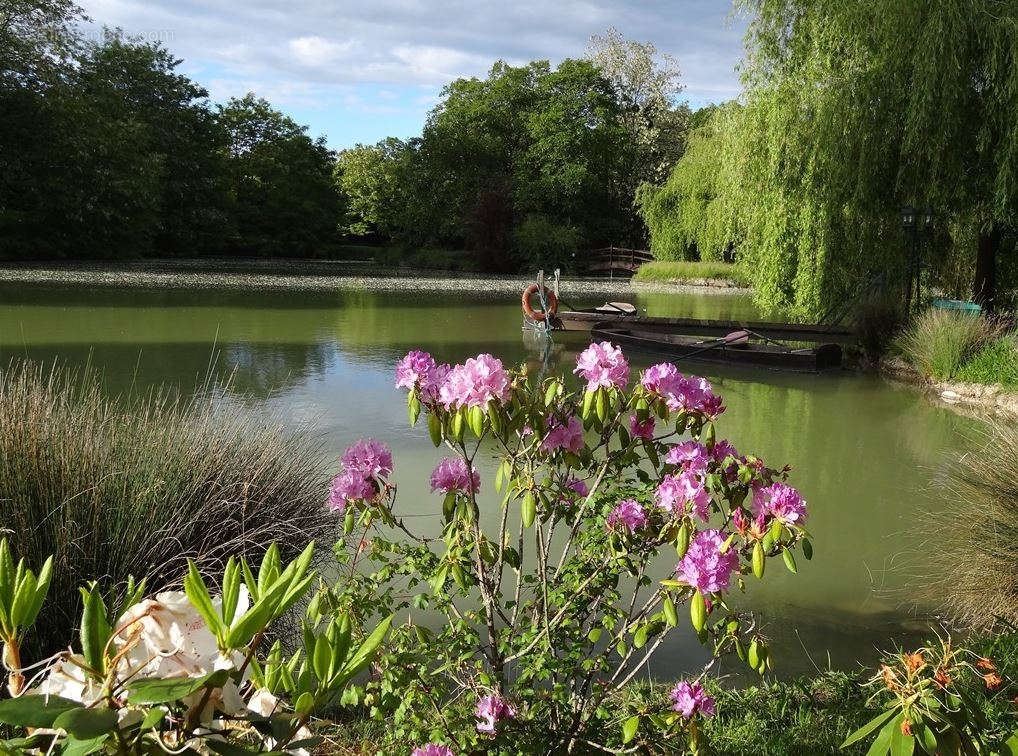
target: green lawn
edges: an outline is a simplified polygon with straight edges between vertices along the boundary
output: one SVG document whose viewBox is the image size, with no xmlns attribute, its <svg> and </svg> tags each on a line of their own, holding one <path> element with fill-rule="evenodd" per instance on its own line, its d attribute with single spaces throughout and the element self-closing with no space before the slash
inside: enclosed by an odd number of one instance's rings
<svg viewBox="0 0 1018 756">
<path fill-rule="evenodd" d="M 751 280 L 746 271 L 737 265 L 714 261 L 655 261 L 641 265 L 633 280 L 648 282 L 687 282 L 708 279 L 727 281 L 739 286 L 751 286 Z"/>
</svg>

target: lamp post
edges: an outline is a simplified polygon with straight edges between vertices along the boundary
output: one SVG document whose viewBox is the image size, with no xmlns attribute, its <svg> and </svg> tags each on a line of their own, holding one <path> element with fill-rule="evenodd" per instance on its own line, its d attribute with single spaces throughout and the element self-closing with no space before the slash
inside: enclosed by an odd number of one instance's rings
<svg viewBox="0 0 1018 756">
<path fill-rule="evenodd" d="M 901 217 L 902 227 L 909 244 L 906 281 L 906 314 L 911 313 L 912 299 L 912 287 L 916 269 L 917 245 L 917 233 L 916 210 L 911 206 L 904 206 L 901 210 Z"/>
<path fill-rule="evenodd" d="M 932 234 L 935 218 L 932 206 L 925 206 L 921 212 L 910 206 L 904 206 L 901 210 L 902 228 L 910 244 L 907 279 L 906 302 L 906 313 L 911 313 L 913 288 L 914 283 L 915 304 L 919 306 L 921 298 L 921 270 L 920 247 L 920 234 L 925 238 Z"/>
</svg>

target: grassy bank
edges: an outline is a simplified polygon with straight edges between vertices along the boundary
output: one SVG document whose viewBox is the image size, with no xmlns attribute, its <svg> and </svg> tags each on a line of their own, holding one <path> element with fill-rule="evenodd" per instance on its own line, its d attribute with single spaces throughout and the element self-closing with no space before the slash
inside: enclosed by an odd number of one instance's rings
<svg viewBox="0 0 1018 756">
<path fill-rule="evenodd" d="M 641 266 L 634 276 L 635 281 L 663 283 L 681 283 L 685 284 L 709 282 L 718 282 L 724 285 L 747 287 L 752 284 L 748 273 L 737 265 L 713 261 L 654 261 Z"/>
<path fill-rule="evenodd" d="M 896 351 L 924 377 L 931 380 L 1003 385 L 1011 387 L 1018 386 L 1018 332 L 1005 327 L 1001 322 L 981 315 L 977 316 L 945 310 L 930 309 L 919 316 L 899 334 L 894 344 Z"/>
<path fill-rule="evenodd" d="M 785 681 L 765 681 L 748 687 L 734 688 L 709 680 L 707 688 L 716 701 L 716 716 L 704 720 L 702 729 L 711 754 L 786 756 L 834 754 L 866 754 L 871 738 L 843 750 L 839 747 L 846 737 L 882 711 L 882 701 L 869 702 L 874 689 L 862 686 L 871 675 L 871 670 L 860 670 L 854 674 L 824 669 L 814 674 Z M 988 722 L 987 734 L 1010 734 L 1018 724 L 1018 705 L 1013 700 L 1018 692 L 1018 632 L 1010 631 L 1004 634 L 979 636 L 968 645 L 975 655 L 991 658 L 1005 683 L 993 692 L 977 693 L 978 707 Z M 390 723 L 361 716 L 340 721 L 322 723 L 318 733 L 326 737 L 328 752 L 353 755 L 407 752 L 388 740 Z M 609 727 L 615 726 L 614 720 L 662 706 L 672 685 L 640 683 L 629 686 L 605 708 L 609 713 Z M 638 753 L 663 753 L 668 751 L 648 746 Z"/>
<path fill-rule="evenodd" d="M 375 266 L 382 268 L 396 268 L 422 270 L 437 270 L 453 272 L 478 272 L 479 268 L 475 254 L 467 250 L 436 248 L 409 248 L 391 246 L 343 245 L 339 249 L 340 259 L 372 261 Z"/>
</svg>

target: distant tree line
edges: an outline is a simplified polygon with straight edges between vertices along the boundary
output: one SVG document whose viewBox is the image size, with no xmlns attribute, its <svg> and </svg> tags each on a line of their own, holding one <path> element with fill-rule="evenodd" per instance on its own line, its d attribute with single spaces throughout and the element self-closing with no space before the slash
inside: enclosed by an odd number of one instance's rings
<svg viewBox="0 0 1018 756">
<path fill-rule="evenodd" d="M 253 95 L 218 106 L 209 104 L 207 91 L 176 70 L 180 62 L 159 45 L 134 41 L 112 30 L 99 41 L 87 41 L 77 29 L 84 16 L 70 0 L 3 0 L 0 4 L 0 226 L 0 255 L 6 258 L 103 258 L 221 254 L 308 255 L 336 237 L 336 220 L 342 212 L 341 197 L 331 178 L 334 156 L 324 143 Z"/>
<path fill-rule="evenodd" d="M 7 259 L 112 258 L 155 256 L 331 256 L 343 241 L 364 241 L 410 248 L 435 247 L 471 250 L 483 270 L 512 270 L 533 264 L 570 265 L 583 249 L 610 244 L 633 246 L 646 244 L 646 229 L 633 204 L 638 185 L 663 179 L 682 153 L 690 109 L 673 103 L 680 88 L 677 66 L 650 45 L 626 41 L 614 30 L 593 39 L 587 58 L 513 66 L 497 61 L 486 78 L 458 79 L 447 86 L 417 139 L 391 139 L 334 154 L 324 142 L 253 94 L 216 106 L 203 87 L 177 71 L 181 61 L 161 46 L 108 30 L 100 41 L 86 39 L 78 29 L 85 16 L 71 0 L 0 0 L 0 256 Z"/>
</svg>

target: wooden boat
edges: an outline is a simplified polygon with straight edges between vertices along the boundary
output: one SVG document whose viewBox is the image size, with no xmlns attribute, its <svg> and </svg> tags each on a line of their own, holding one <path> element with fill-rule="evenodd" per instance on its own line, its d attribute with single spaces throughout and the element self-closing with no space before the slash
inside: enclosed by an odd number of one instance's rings
<svg viewBox="0 0 1018 756">
<path fill-rule="evenodd" d="M 761 343 L 748 340 L 748 331 L 735 331 L 717 338 L 700 339 L 686 335 L 679 335 L 633 327 L 597 326 L 591 329 L 592 338 L 607 340 L 619 345 L 667 355 L 681 359 L 686 358 L 702 361 L 738 364 L 799 372 L 816 372 L 840 368 L 843 350 L 839 344 L 827 343 L 807 348 L 793 348 L 769 342 Z"/>
<path fill-rule="evenodd" d="M 845 327 L 811 324 L 796 324 L 687 318 L 667 318 L 638 315 L 633 307 L 624 303 L 609 303 L 598 308 L 559 312 L 553 320 L 553 327 L 569 331 L 589 331 L 595 328 L 621 328 L 668 335 L 675 334 L 705 338 L 721 338 L 734 331 L 745 330 L 765 338 L 774 340 L 830 344 L 850 344 L 856 342 L 856 335 Z"/>
</svg>

